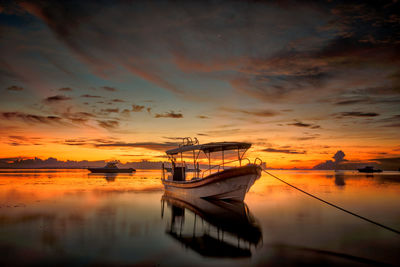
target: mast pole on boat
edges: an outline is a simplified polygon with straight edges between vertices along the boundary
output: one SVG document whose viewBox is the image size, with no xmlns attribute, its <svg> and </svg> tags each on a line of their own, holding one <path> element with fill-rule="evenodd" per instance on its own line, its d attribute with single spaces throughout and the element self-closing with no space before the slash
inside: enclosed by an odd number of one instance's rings
<svg viewBox="0 0 400 267">
<path fill-rule="evenodd" d="M 184 169 L 183 156 L 183 152 L 179 153 L 181 154 L 181 172 L 182 176 L 180 177 L 184 177 Z"/>
<path fill-rule="evenodd" d="M 241 160 L 240 153 L 240 149 L 238 146 L 238 160 L 241 167 Z"/>
<path fill-rule="evenodd" d="M 211 170 L 210 157 L 210 153 L 212 152 L 209 152 L 208 158 L 209 164 L 209 169 L 211 175 Z"/>
<path fill-rule="evenodd" d="M 162 168 L 161 166 L 162 170 L 162 180 L 165 180 L 165 177 L 164 168 L 165 170 L 164 165 L 164 161 L 162 164 Z"/>
<path fill-rule="evenodd" d="M 224 171 L 224 150 L 222 146 L 222 167 Z"/>
<path fill-rule="evenodd" d="M 196 167 L 196 163 L 195 150 L 193 150 L 193 162 L 194 164 L 193 165 L 195 175 L 197 172 Z"/>
<path fill-rule="evenodd" d="M 200 176 L 200 172 L 198 160 L 201 150 L 199 148 L 199 150 L 196 157 L 197 167 L 196 171 L 197 175 L 198 178 Z"/>
</svg>

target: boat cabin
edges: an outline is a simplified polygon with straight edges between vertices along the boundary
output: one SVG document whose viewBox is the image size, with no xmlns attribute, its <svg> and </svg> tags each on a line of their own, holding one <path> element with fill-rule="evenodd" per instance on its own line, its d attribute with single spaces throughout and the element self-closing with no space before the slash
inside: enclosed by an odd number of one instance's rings
<svg viewBox="0 0 400 267">
<path fill-rule="evenodd" d="M 118 168 L 116 164 L 119 162 L 113 161 L 109 162 L 108 162 L 105 167 L 106 168 L 110 168 L 115 169 L 113 168 Z"/>
<path fill-rule="evenodd" d="M 233 162 L 240 166 L 242 165 L 242 161 L 247 160 L 250 164 L 250 160 L 243 157 L 247 150 L 251 147 L 251 143 L 237 142 L 215 142 L 203 144 L 199 144 L 197 138 L 192 139 L 190 138 L 184 138 L 183 143 L 177 148 L 167 150 L 166 153 L 171 163 L 171 168 L 166 168 L 163 163 L 162 170 L 163 181 L 165 178 L 165 172 L 170 170 L 172 174 L 168 179 L 175 181 L 186 181 L 188 173 L 193 173 L 191 180 L 197 179 L 201 179 L 212 173 L 221 171 L 232 166 Z M 221 159 L 218 164 L 212 164 L 211 160 L 213 154 L 219 154 Z M 232 151 L 237 155 L 237 159 L 232 160 Z M 188 153 L 190 154 L 191 162 L 186 162 Z M 229 161 L 226 160 L 226 154 L 229 153 Z M 207 162 L 208 160 L 208 168 L 204 169 Z M 194 168 L 189 168 L 191 164 Z M 204 170 L 200 168 L 201 164 Z"/>
</svg>

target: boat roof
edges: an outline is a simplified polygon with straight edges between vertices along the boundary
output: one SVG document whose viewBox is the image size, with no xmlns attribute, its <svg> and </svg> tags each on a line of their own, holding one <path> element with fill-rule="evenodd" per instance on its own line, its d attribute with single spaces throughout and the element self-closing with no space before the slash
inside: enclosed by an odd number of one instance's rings
<svg viewBox="0 0 400 267">
<path fill-rule="evenodd" d="M 196 150 L 200 150 L 206 153 L 216 152 L 224 150 L 248 149 L 251 147 L 251 143 L 239 142 L 214 142 L 210 143 L 193 145 L 188 145 L 168 150 L 165 152 L 169 155 L 174 155 L 183 152 L 191 151 Z"/>
</svg>

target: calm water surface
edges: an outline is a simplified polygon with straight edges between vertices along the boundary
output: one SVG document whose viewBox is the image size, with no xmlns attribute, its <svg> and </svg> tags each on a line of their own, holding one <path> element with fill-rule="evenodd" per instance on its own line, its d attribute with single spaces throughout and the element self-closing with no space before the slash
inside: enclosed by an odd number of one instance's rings
<svg viewBox="0 0 400 267">
<path fill-rule="evenodd" d="M 321 203 L 287 186 L 264 173 L 246 196 L 245 205 L 221 202 L 197 201 L 184 201 L 164 196 L 159 171 L 138 171 L 134 174 L 102 175 L 93 175 L 84 170 L 0 170 L 0 265 L 42 264 L 85 265 L 123 265 L 127 264 L 173 266 L 222 265 L 226 266 L 315 264 L 356 266 L 388 264 L 400 265 L 400 235 L 389 231 Z M 336 172 L 330 171 L 270 171 L 276 175 L 307 191 L 343 207 L 396 229 L 400 229 L 400 172 L 369 175 L 361 174 L 351 171 Z"/>
</svg>

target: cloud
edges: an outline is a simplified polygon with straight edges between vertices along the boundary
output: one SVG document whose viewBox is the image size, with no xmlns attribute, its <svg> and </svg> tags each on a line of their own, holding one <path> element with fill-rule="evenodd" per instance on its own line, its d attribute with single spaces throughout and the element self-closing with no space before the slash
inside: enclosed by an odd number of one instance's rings
<svg viewBox="0 0 400 267">
<path fill-rule="evenodd" d="M 299 137 L 295 139 L 297 140 L 302 141 L 305 141 L 310 140 L 317 139 L 319 135 L 314 135 L 312 136 Z"/>
<path fill-rule="evenodd" d="M 108 9 L 103 9 L 99 4 L 83 2 L 77 6 L 68 2 L 56 3 L 44 1 L 40 2 L 20 4 L 24 9 L 39 18 L 47 24 L 57 38 L 64 43 L 86 64 L 96 71 L 102 74 L 122 68 L 146 80 L 179 96 L 195 99 L 201 96 L 185 91 L 171 73 L 174 69 L 182 71 L 176 76 L 181 76 L 192 70 L 196 72 L 207 72 L 229 70 L 237 71 L 241 57 L 246 59 L 258 54 L 271 54 L 272 45 L 258 45 L 267 42 L 282 33 L 270 29 L 271 21 L 284 27 L 294 26 L 300 31 L 302 22 L 306 21 L 310 22 L 310 13 L 322 18 L 315 10 L 302 8 L 305 13 L 299 13 L 291 9 L 287 10 L 274 4 L 268 5 L 257 3 L 247 4 L 238 2 L 232 5 L 228 2 L 218 3 L 194 3 L 185 5 L 185 11 L 180 16 L 176 17 L 176 6 L 172 3 L 168 3 L 162 8 L 156 5 L 149 5 L 138 2 L 133 4 L 119 3 Z M 119 30 L 115 15 L 117 9 L 123 18 L 130 18 L 125 25 L 143 25 L 142 30 L 129 32 Z M 249 46 L 245 51 L 253 51 L 244 55 L 236 53 L 235 44 Z M 275 47 L 281 47 L 288 42 L 287 38 L 293 39 L 292 33 L 287 33 Z M 107 38 L 106 32 L 115 32 L 115 38 Z M 101 18 L 97 16 L 95 10 L 102 10 Z M 160 20 L 156 22 L 149 18 L 159 16 Z M 230 13 L 224 12 L 224 7 L 229 7 Z M 242 12 L 243 8 L 247 9 L 248 16 Z M 262 36 L 257 32 L 266 32 Z M 232 20 L 232 15 L 238 19 Z M 202 46 L 195 45 L 202 42 Z M 248 25 L 252 25 L 250 30 Z"/>
<path fill-rule="evenodd" d="M 287 125 L 299 127 L 304 127 L 314 129 L 322 128 L 318 125 L 308 123 L 304 123 L 300 121 L 295 121 L 297 122 L 287 124 Z"/>
<path fill-rule="evenodd" d="M 118 141 L 118 139 L 114 138 L 105 139 L 97 138 L 92 139 L 88 138 L 78 138 L 74 139 L 67 139 L 59 143 L 71 146 L 87 146 L 101 148 L 110 148 L 110 149 L 114 148 L 133 147 L 137 147 L 144 148 L 157 151 L 161 151 L 163 152 L 168 149 L 174 148 L 178 146 L 180 142 L 179 143 L 175 142 L 160 142 L 162 143 L 154 142 L 128 142 Z"/>
<path fill-rule="evenodd" d="M 379 120 L 377 120 L 377 122 L 381 123 L 385 123 L 381 126 L 388 127 L 393 127 L 395 128 L 400 127 L 400 114 L 396 114 L 398 115 L 393 115 L 389 117 L 383 118 Z"/>
<path fill-rule="evenodd" d="M 74 139 L 67 139 L 61 144 L 72 145 L 93 146 L 95 146 L 95 144 L 104 144 L 115 143 L 115 138 L 104 139 L 100 138 L 96 138 L 92 139 L 88 138 L 76 138 Z"/>
<path fill-rule="evenodd" d="M 278 115 L 280 113 L 275 111 L 267 109 L 265 110 L 258 110 L 244 109 L 230 108 L 224 107 L 219 109 L 229 112 L 245 114 L 246 115 L 248 115 L 262 117 L 270 117 Z"/>
<path fill-rule="evenodd" d="M 334 162 L 338 164 L 341 162 L 346 161 L 346 159 L 344 159 L 345 155 L 345 153 L 343 151 L 339 150 L 339 152 L 338 150 L 332 158 L 336 161 Z"/>
<path fill-rule="evenodd" d="M 183 118 L 183 114 L 179 113 L 175 113 L 174 111 L 170 111 L 162 114 L 155 114 L 154 118 Z"/>
<path fill-rule="evenodd" d="M 2 112 L 3 113 L 0 113 L 1 117 L 8 120 L 15 120 L 15 119 L 28 123 L 36 124 L 34 123 L 45 124 L 50 124 L 61 123 L 63 119 L 57 116 L 46 116 L 31 114 L 29 114 L 21 112 Z"/>
<path fill-rule="evenodd" d="M 400 23 L 388 25 L 384 20 L 389 16 L 386 12 L 393 12 L 382 8 L 378 10 L 375 6 L 348 4 L 349 5 L 336 4 L 325 17 L 331 20 L 322 27 L 318 27 L 320 34 L 327 34 L 325 38 L 320 38 L 321 42 L 311 43 L 302 50 L 299 43 L 272 56 L 260 57 L 243 63 L 239 74 L 231 80 L 232 87 L 255 98 L 259 98 L 265 101 L 310 101 L 318 99 L 323 95 L 332 95 L 341 91 L 352 91 L 355 84 L 372 88 L 364 91 L 364 95 L 375 94 L 375 90 L 390 95 L 400 94 L 395 75 L 392 79 L 392 73 L 397 73 L 399 69 L 398 60 L 398 38 L 395 34 Z M 371 79 L 372 69 L 378 66 L 384 75 Z M 339 83 L 343 89 L 338 91 L 334 89 Z M 391 78 L 394 82 L 392 87 L 387 85 Z M 343 105 L 355 103 L 351 102 L 338 103 Z M 365 6 L 356 11 L 355 6 Z M 375 15 L 371 16 L 371 10 L 377 11 Z M 293 42 L 300 41 L 301 37 Z M 371 20 L 365 20 L 368 16 Z M 308 42 L 307 38 L 301 38 Z M 318 90 L 318 94 L 313 94 Z M 382 24 L 378 25 L 377 21 Z"/>
<path fill-rule="evenodd" d="M 68 92 L 73 91 L 72 88 L 67 87 L 63 87 L 63 88 L 58 89 L 58 91 Z"/>
<path fill-rule="evenodd" d="M 120 99 L 114 99 L 110 101 L 118 103 L 126 102 L 124 100 Z"/>
<path fill-rule="evenodd" d="M 7 137 L 10 141 L 10 143 L 7 143 L 13 146 L 28 145 L 42 145 L 38 142 L 43 138 L 37 137 L 30 137 L 15 135 L 11 135 Z"/>
<path fill-rule="evenodd" d="M 242 130 L 239 128 L 231 128 L 231 129 L 213 130 L 207 131 L 203 133 L 197 133 L 197 135 L 210 136 L 228 136 L 235 133 L 238 133 Z"/>
<path fill-rule="evenodd" d="M 400 157 L 394 157 L 392 158 L 379 158 L 371 159 L 371 160 L 380 162 L 380 163 L 386 167 L 388 167 L 392 169 L 398 170 L 398 169 L 400 165 Z"/>
<path fill-rule="evenodd" d="M 240 69 L 238 74 L 230 82 L 233 88 L 252 97 L 260 99 L 264 101 L 272 102 L 289 101 L 299 101 L 301 95 L 308 94 L 313 91 L 325 86 L 327 81 L 333 76 L 328 70 L 324 61 L 313 56 L 308 53 L 296 52 L 281 52 L 280 54 L 267 58 L 259 58 L 246 61 L 244 66 Z M 305 100 L 303 96 L 302 101 Z"/>
<path fill-rule="evenodd" d="M 383 126 L 386 127 L 400 128 L 400 123 L 391 123 L 393 124 L 387 124 Z"/>
<path fill-rule="evenodd" d="M 378 87 L 380 88 L 372 88 L 356 89 L 351 91 L 351 95 L 342 96 L 336 97 L 331 100 L 323 100 L 320 102 L 327 102 L 331 103 L 336 106 L 357 105 L 364 104 L 362 105 L 379 104 L 395 104 L 400 103 L 400 96 L 399 92 L 394 92 L 396 91 Z M 350 94 L 347 91 L 346 94 Z"/>
<path fill-rule="evenodd" d="M 130 112 L 130 110 L 128 109 L 123 109 L 125 110 L 121 111 L 121 114 L 124 116 L 129 116 Z"/>
<path fill-rule="evenodd" d="M 25 89 L 23 87 L 14 85 L 9 87 L 6 89 L 9 91 L 22 91 Z"/>
<path fill-rule="evenodd" d="M 338 118 L 351 117 L 375 117 L 380 115 L 380 114 L 373 112 L 340 112 L 340 113 L 333 114 Z"/>
<path fill-rule="evenodd" d="M 117 89 L 113 87 L 105 86 L 103 86 L 102 89 L 104 89 L 104 90 L 113 92 L 117 91 Z"/>
<path fill-rule="evenodd" d="M 381 119 L 380 122 L 399 122 L 400 120 L 400 114 L 396 114 L 398 115 L 394 115 L 386 118 Z"/>
<path fill-rule="evenodd" d="M 204 115 L 199 115 L 195 117 L 198 117 L 196 118 L 203 119 L 209 119 L 209 117 Z"/>
<path fill-rule="evenodd" d="M 271 148 L 267 148 L 260 151 L 267 152 L 277 153 L 294 154 L 306 154 L 306 151 L 300 151 L 285 149 L 277 149 Z"/>
<path fill-rule="evenodd" d="M 179 144 L 174 142 L 166 142 L 162 143 L 152 142 L 138 142 L 134 143 L 118 142 L 114 142 L 116 143 L 100 144 L 95 144 L 96 147 L 112 148 L 113 147 L 119 148 L 122 147 L 134 147 L 145 148 L 150 150 L 161 151 L 166 151 L 166 150 L 178 147 Z"/>
<path fill-rule="evenodd" d="M 67 96 L 61 95 L 57 95 L 49 97 L 48 97 L 44 100 L 49 103 L 62 101 L 71 100 L 72 98 Z"/>
<path fill-rule="evenodd" d="M 81 95 L 81 97 L 86 98 L 100 98 L 102 97 L 97 95 L 83 94 L 85 95 Z"/>
<path fill-rule="evenodd" d="M 177 86 L 163 78 L 150 69 L 152 68 L 148 66 L 149 70 L 143 67 L 144 65 L 137 67 L 131 64 L 124 64 L 123 66 L 129 71 L 138 76 L 159 86 L 162 88 L 166 89 L 171 92 L 181 96 L 185 95 L 184 91 L 183 91 L 177 87 Z"/>
<path fill-rule="evenodd" d="M 170 140 L 178 140 L 182 142 L 182 140 L 186 137 L 173 137 L 163 136 L 162 138 Z"/>
<path fill-rule="evenodd" d="M 310 127 L 311 125 L 312 124 L 308 124 L 300 122 L 295 122 L 297 123 L 292 123 L 287 125 L 291 125 L 299 127 Z"/>
<path fill-rule="evenodd" d="M 26 141 L 30 139 L 24 136 L 18 136 L 12 135 L 14 136 L 9 136 L 10 139 L 16 139 L 22 141 Z"/>
<path fill-rule="evenodd" d="M 103 120 L 105 121 L 98 120 L 98 125 L 104 128 L 109 129 L 114 129 L 118 127 L 119 126 L 119 122 L 114 120 Z"/>
<path fill-rule="evenodd" d="M 119 111 L 119 109 L 117 108 L 111 108 L 107 109 L 101 109 L 102 112 L 111 113 L 118 113 Z"/>
<path fill-rule="evenodd" d="M 380 158 L 372 159 L 370 160 L 375 160 L 381 162 L 379 163 L 385 164 L 383 163 L 393 165 L 400 166 L 400 157 L 396 157 L 394 158 Z"/>
<path fill-rule="evenodd" d="M 141 112 L 145 107 L 146 106 L 138 105 L 134 105 L 136 104 L 132 105 L 132 111 L 135 112 Z"/>
<path fill-rule="evenodd" d="M 334 103 L 334 105 L 352 105 L 357 104 L 364 103 L 368 102 L 368 99 L 363 98 L 359 98 L 357 99 L 353 99 L 341 100 L 337 102 Z"/>
<path fill-rule="evenodd" d="M 35 1 L 21 5 L 25 10 L 34 15 L 47 25 L 57 39 L 65 44 L 88 70 L 102 77 L 109 77 L 110 85 L 114 74 L 118 71 L 124 76 L 135 75 L 145 80 L 143 84 L 166 89 L 179 97 L 190 94 L 213 95 L 213 90 L 202 90 L 204 85 L 225 84 L 224 94 L 233 96 L 227 98 L 227 105 L 237 98 L 243 104 L 240 108 L 255 102 L 251 97 L 263 103 L 301 102 L 304 112 L 314 111 L 316 107 L 312 103 L 319 99 L 335 99 L 326 105 L 342 106 L 367 104 L 373 101 L 385 101 L 393 106 L 384 105 L 378 110 L 383 114 L 390 109 L 394 109 L 397 100 L 394 96 L 399 95 L 398 82 L 399 58 L 398 25 L 394 9 L 379 7 L 365 3 L 359 4 L 330 1 L 310 4 L 302 1 L 286 4 L 258 1 L 247 2 L 235 1 L 199 3 L 188 2 L 180 12 L 173 3 L 169 2 L 162 6 L 142 3 L 141 1 L 119 2 L 106 8 L 97 2 L 72 2 Z M 238 114 L 261 117 L 274 117 L 274 111 L 255 110 L 241 110 Z M 299 127 L 320 127 L 316 125 L 306 126 L 292 125 Z M 220 101 L 220 97 L 213 97 L 214 101 Z M 161 118 L 166 114 L 155 114 Z M 127 27 L 121 28 L 121 23 Z"/>
<path fill-rule="evenodd" d="M 72 112 L 67 109 L 68 110 L 60 115 L 65 119 L 70 121 L 73 123 L 75 123 L 80 124 L 85 123 L 90 119 L 96 117 L 94 114 L 86 112 Z"/>
</svg>

